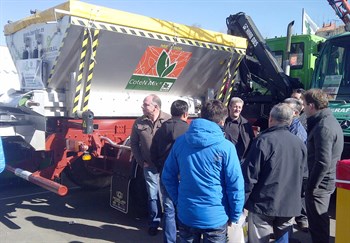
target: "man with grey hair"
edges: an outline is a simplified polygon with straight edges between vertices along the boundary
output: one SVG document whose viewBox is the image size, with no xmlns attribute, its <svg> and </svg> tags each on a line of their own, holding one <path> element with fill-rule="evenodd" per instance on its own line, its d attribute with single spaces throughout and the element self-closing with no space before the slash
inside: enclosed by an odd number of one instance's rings
<svg viewBox="0 0 350 243">
<path fill-rule="evenodd" d="M 229 109 L 229 115 L 225 122 L 224 129 L 225 137 L 235 145 L 239 159 L 242 160 L 244 157 L 254 136 L 254 131 L 253 133 L 252 125 L 240 114 L 243 108 L 244 102 L 241 98 L 237 97 L 233 97 L 230 101 L 228 109 Z"/>
<path fill-rule="evenodd" d="M 307 123 L 306 119 L 307 119 L 306 115 L 303 111 L 304 108 L 303 101 L 302 97 L 305 92 L 305 90 L 300 88 L 298 89 L 294 89 L 290 97 L 293 98 L 297 99 L 301 104 L 301 108 L 299 116 L 299 120 L 305 129 L 306 131 L 307 127 Z"/>
<path fill-rule="evenodd" d="M 305 144 L 296 136 L 289 132 L 288 128 L 292 121 L 293 117 L 293 110 L 286 104 L 281 103 L 274 106 L 270 112 L 269 121 L 269 128 L 264 131 L 253 141 L 245 159 L 242 165 L 242 170 L 245 181 L 245 186 L 246 200 L 245 207 L 248 211 L 248 242 L 253 243 L 269 242 L 271 233 L 274 233 L 277 240 L 288 232 L 290 238 L 293 231 L 293 217 L 298 216 L 301 210 L 301 200 L 294 200 L 300 198 L 303 176 L 303 168 L 307 158 L 307 153 Z"/>
<path fill-rule="evenodd" d="M 159 172 L 153 160 L 152 162 L 150 150 L 153 137 L 158 129 L 161 127 L 164 122 L 171 118 L 170 115 L 161 111 L 161 100 L 157 95 L 151 94 L 144 98 L 141 108 L 142 108 L 143 116 L 137 118 L 133 125 L 130 140 L 132 153 L 137 163 L 143 170 L 148 195 L 149 221 L 149 225 L 148 234 L 152 236 L 157 235 L 160 222 L 161 212 L 158 211 L 159 199 Z"/>
<path fill-rule="evenodd" d="M 299 119 L 300 112 L 302 111 L 303 107 L 302 102 L 299 100 L 295 98 L 288 98 L 284 100 L 284 103 L 288 104 L 293 110 L 294 112 L 294 116 L 291 124 L 289 127 L 289 131 L 294 134 L 298 136 L 306 145 L 307 141 L 307 133 L 304 127 Z M 299 216 L 295 217 L 295 220 L 298 226 L 302 231 L 307 232 L 308 230 L 308 222 L 306 210 L 305 199 L 305 191 L 307 183 L 308 175 L 308 169 L 307 164 L 305 164 L 304 171 L 304 176 L 302 190 L 301 194 L 302 208 L 301 213 Z"/>
</svg>

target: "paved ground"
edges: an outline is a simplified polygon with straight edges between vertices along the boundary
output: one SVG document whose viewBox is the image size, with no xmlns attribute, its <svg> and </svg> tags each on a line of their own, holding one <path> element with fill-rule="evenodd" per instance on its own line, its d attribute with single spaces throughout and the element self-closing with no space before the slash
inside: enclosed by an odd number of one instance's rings
<svg viewBox="0 0 350 243">
<path fill-rule="evenodd" d="M 62 242 L 77 243 L 82 242 L 86 243 L 99 242 L 123 242 L 127 243 L 148 242 L 162 242 L 161 234 L 153 237 L 147 235 L 147 224 L 145 219 L 140 219 L 134 218 L 119 212 L 109 206 L 109 190 L 89 191 L 83 191 L 77 188 L 71 189 L 68 195 L 64 197 L 60 197 L 53 193 L 45 191 L 35 186 L 22 185 L 1 188 L 0 199 L 0 210 L 1 214 L 0 223 L 0 242 L 5 243 L 21 242 L 22 243 L 29 242 L 42 243 L 51 242 L 55 243 Z"/>
<path fill-rule="evenodd" d="M 5 187 L 0 185 L 0 242 L 5 243 L 21 242 L 22 243 L 44 243 L 48 242 L 57 243 L 79 243 L 112 242 L 133 243 L 144 242 L 148 243 L 157 242 L 162 242 L 162 238 L 161 233 L 154 237 L 147 236 L 147 224 L 145 219 L 140 219 L 120 213 L 109 206 L 109 189 L 94 191 L 83 191 L 77 188 L 72 185 L 69 193 L 66 197 L 61 197 L 26 182 Z M 311 242 L 309 235 L 296 229 L 294 237 L 298 239 L 303 243 Z M 334 227 L 335 221 L 332 220 L 332 235 L 334 238 Z"/>
</svg>

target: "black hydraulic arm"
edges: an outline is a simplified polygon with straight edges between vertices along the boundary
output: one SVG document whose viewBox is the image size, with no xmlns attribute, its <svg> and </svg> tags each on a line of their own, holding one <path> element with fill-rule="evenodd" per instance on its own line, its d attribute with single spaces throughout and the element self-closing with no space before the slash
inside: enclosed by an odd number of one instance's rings
<svg viewBox="0 0 350 243">
<path fill-rule="evenodd" d="M 228 26 L 228 34 L 243 37 L 247 39 L 249 43 L 248 46 L 247 55 L 254 56 L 260 63 L 263 68 L 263 76 L 262 78 L 268 82 L 268 86 L 271 92 L 277 99 L 281 100 L 289 96 L 292 90 L 292 86 L 295 86 L 291 82 L 290 78 L 285 74 L 272 55 L 268 48 L 264 39 L 261 35 L 251 18 L 244 13 L 241 12 L 234 15 L 230 15 L 226 20 L 227 28 Z"/>
<path fill-rule="evenodd" d="M 346 30 L 349 31 L 350 31 L 350 5 L 348 1 L 349 0 L 328 0 L 328 1 L 331 6 L 335 11 L 339 18 L 344 22 Z"/>
</svg>

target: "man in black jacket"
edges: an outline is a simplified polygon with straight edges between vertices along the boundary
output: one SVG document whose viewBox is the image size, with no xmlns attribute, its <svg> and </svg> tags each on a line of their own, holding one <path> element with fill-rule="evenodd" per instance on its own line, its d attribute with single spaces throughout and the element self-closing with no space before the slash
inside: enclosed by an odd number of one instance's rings
<svg viewBox="0 0 350 243">
<path fill-rule="evenodd" d="M 188 114 L 188 105 L 185 101 L 177 100 L 172 103 L 171 108 L 171 112 L 172 118 L 162 124 L 161 128 L 157 131 L 153 139 L 151 147 L 151 156 L 160 173 L 161 173 L 165 162 L 170 152 L 171 148 L 177 137 L 178 137 L 186 132 L 189 126 L 187 122 Z M 160 186 L 163 199 L 163 206 L 164 210 L 163 219 L 163 235 L 164 239 L 163 242 L 168 243 L 176 243 L 176 231 L 175 210 L 174 206 L 164 187 L 160 181 Z"/>
<path fill-rule="evenodd" d="M 271 109 L 269 120 L 269 128 L 261 133 L 252 143 L 245 159 L 242 165 L 242 170 L 245 181 L 246 201 L 245 208 L 249 211 L 248 216 L 248 242 L 253 243 L 269 242 L 271 232 L 278 239 L 288 232 L 290 238 L 293 231 L 293 217 L 299 216 L 301 209 L 301 200 L 295 200 L 300 198 L 303 178 L 304 168 L 307 158 L 307 153 L 305 144 L 295 135 L 289 132 L 288 126 L 290 125 L 293 117 L 293 110 L 286 104 L 277 104 Z"/>
<path fill-rule="evenodd" d="M 241 98 L 237 97 L 233 97 L 230 101 L 229 106 L 229 117 L 225 121 L 224 129 L 225 137 L 229 140 L 235 145 L 239 159 L 241 160 L 243 159 L 248 148 L 251 142 L 254 137 L 254 133 L 251 125 L 242 115 L 241 117 L 241 112 L 243 108 L 244 102 Z"/>
<path fill-rule="evenodd" d="M 328 214 L 328 209 L 331 195 L 335 189 L 336 162 L 341 158 L 344 143 L 342 130 L 338 122 L 328 107 L 328 100 L 327 95 L 321 89 L 312 89 L 307 91 L 303 94 L 303 98 L 305 107 L 304 109 L 307 117 L 308 135 L 307 145 L 308 151 L 308 161 L 309 177 L 305 196 L 306 202 L 306 206 L 309 222 L 309 229 L 314 243 L 319 242 L 329 242 L 330 226 L 330 222 Z"/>
</svg>

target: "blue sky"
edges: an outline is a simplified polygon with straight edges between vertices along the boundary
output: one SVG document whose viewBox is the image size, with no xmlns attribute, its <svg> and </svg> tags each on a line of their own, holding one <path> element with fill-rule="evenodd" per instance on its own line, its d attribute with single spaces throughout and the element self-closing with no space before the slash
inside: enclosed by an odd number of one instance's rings
<svg viewBox="0 0 350 243">
<path fill-rule="evenodd" d="M 263 37 L 285 36 L 288 23 L 295 20 L 293 34 L 301 34 L 301 29 L 302 9 L 304 8 L 307 13 L 319 27 L 323 24 L 336 21 L 337 25 L 343 24 L 336 15 L 327 0 L 232 0 L 147 0 L 126 0 L 122 1 L 116 0 L 85 0 L 84 2 L 134 13 L 139 14 L 188 25 L 195 25 L 205 29 L 226 33 L 226 17 L 237 12 L 244 12 L 252 18 L 261 33 Z M 3 27 L 8 20 L 15 21 L 21 19 L 30 15 L 30 9 L 44 10 L 57 5 L 65 1 L 49 0 L 0 0 L 0 24 L 1 28 L 0 45 L 6 45 L 5 39 L 3 33 Z"/>
</svg>

